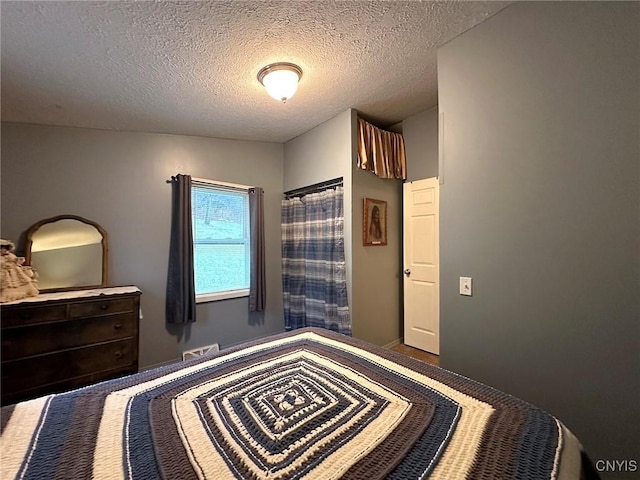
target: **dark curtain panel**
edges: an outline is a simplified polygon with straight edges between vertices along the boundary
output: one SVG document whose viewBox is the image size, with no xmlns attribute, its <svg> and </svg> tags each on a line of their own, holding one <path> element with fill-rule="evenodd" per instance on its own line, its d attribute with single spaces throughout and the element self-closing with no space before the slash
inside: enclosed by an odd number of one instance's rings
<svg viewBox="0 0 640 480">
<path fill-rule="evenodd" d="M 186 324 L 196 321 L 195 299 L 194 263 L 191 200 L 191 177 L 187 175 L 178 175 L 172 178 L 172 211 L 171 234 L 166 299 L 166 319 L 168 323 L 177 324 Z"/>
<path fill-rule="evenodd" d="M 251 261 L 250 276 L 249 311 L 264 311 L 266 300 L 265 261 L 264 219 L 264 193 L 262 188 L 256 187 L 249 190 L 250 239 L 251 243 L 250 248 L 250 255 Z"/>
</svg>

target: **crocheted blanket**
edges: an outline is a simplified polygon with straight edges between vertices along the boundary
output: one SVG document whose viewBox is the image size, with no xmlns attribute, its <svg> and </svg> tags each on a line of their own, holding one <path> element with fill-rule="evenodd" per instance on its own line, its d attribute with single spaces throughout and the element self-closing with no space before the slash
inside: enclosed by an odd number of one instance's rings
<svg viewBox="0 0 640 480">
<path fill-rule="evenodd" d="M 562 423 L 540 409 L 487 386 L 408 357 L 345 336 L 318 329 L 302 329 L 222 351 L 208 356 L 65 393 L 43 397 L 2 408 L 1 478 L 208 479 L 399 479 L 580 479 L 582 461 L 580 444 Z"/>
</svg>

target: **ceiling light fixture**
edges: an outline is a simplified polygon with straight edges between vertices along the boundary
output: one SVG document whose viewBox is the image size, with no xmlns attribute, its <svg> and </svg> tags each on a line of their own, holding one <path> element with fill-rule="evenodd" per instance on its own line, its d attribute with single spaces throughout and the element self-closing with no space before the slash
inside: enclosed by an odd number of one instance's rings
<svg viewBox="0 0 640 480">
<path fill-rule="evenodd" d="M 257 78 L 263 85 L 271 97 L 284 103 L 294 95 L 297 90 L 299 80 L 302 76 L 302 69 L 295 64 L 284 62 L 279 62 L 263 67 L 258 73 Z"/>
</svg>

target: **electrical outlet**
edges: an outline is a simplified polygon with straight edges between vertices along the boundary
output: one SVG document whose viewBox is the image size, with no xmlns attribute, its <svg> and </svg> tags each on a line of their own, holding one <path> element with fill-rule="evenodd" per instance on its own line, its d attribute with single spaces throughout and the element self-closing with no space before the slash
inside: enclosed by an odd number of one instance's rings
<svg viewBox="0 0 640 480">
<path fill-rule="evenodd" d="M 471 296 L 472 296 L 472 278 L 470 277 L 460 277 L 459 291 L 460 295 Z"/>
</svg>

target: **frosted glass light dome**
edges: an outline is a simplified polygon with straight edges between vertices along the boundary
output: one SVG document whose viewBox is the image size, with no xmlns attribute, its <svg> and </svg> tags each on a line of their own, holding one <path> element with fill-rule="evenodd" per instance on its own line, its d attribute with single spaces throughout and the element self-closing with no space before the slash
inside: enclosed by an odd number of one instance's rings
<svg viewBox="0 0 640 480">
<path fill-rule="evenodd" d="M 289 63 L 282 62 L 265 66 L 258 74 L 258 79 L 264 86 L 271 97 L 284 103 L 296 93 L 299 81 L 302 75 L 302 70 L 296 65 Z"/>
</svg>

